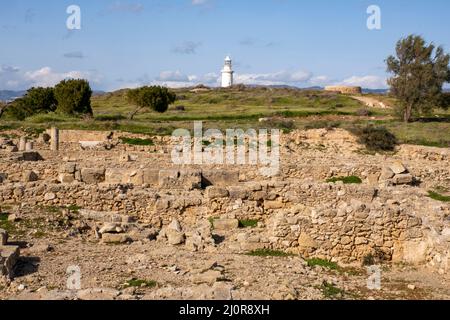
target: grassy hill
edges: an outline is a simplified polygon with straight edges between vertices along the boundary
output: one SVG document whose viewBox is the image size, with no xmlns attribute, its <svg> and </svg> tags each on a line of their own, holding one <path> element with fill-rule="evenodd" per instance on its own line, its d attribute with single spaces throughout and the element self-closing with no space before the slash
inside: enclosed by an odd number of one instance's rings
<svg viewBox="0 0 450 320">
<path fill-rule="evenodd" d="M 0 120 L 0 128 L 32 127 L 39 130 L 54 125 L 64 129 L 119 130 L 135 133 L 170 135 L 175 128 L 193 129 L 193 121 L 202 120 L 205 128 L 219 128 L 217 129 L 275 127 L 286 130 L 328 127 L 339 127 L 348 128 L 373 123 L 386 126 L 404 142 L 442 146 L 450 146 L 450 114 L 437 110 L 439 117 L 435 119 L 429 119 L 407 125 L 395 120 L 393 110 L 370 109 L 369 117 L 360 111 L 366 108 L 362 103 L 347 96 L 322 91 L 302 90 L 287 88 L 257 88 L 214 89 L 210 91 L 194 93 L 186 89 L 175 90 L 178 98 L 175 104 L 164 114 L 149 111 L 138 114 L 133 121 L 128 120 L 128 115 L 136 108 L 126 100 L 126 90 L 92 96 L 94 119 L 83 119 L 53 114 L 40 114 L 29 118 L 24 122 Z M 380 100 L 390 99 L 389 104 L 396 103 L 392 99 L 379 95 Z M 268 122 L 260 122 L 259 118 L 275 118 Z"/>
</svg>

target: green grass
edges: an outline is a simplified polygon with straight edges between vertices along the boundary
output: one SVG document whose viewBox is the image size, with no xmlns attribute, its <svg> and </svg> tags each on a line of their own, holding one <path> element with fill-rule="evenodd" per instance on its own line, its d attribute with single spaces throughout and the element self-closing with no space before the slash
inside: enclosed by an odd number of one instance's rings
<svg viewBox="0 0 450 320">
<path fill-rule="evenodd" d="M 265 249 L 257 249 L 247 253 L 247 255 L 251 256 L 266 257 L 286 257 L 293 256 L 293 254 L 291 254 L 281 251 L 277 250 Z"/>
<path fill-rule="evenodd" d="M 332 284 L 327 282 L 325 280 L 320 288 L 324 297 L 327 299 L 338 299 L 343 297 L 345 293 L 344 290 L 341 289 Z"/>
<path fill-rule="evenodd" d="M 0 229 L 3 229 L 10 234 L 14 233 L 16 230 L 15 224 L 9 221 L 8 220 L 8 214 L 6 213 L 0 213 Z"/>
<path fill-rule="evenodd" d="M 46 206 L 44 207 L 41 208 L 46 212 L 51 213 L 59 213 L 61 212 L 61 208 L 60 207 L 52 206 Z"/>
<path fill-rule="evenodd" d="M 29 128 L 30 133 L 39 133 L 53 125 L 63 130 L 69 129 L 84 130 L 109 131 L 113 130 L 137 134 L 169 136 L 176 129 L 193 130 L 193 121 L 201 120 L 205 129 L 244 129 L 270 129 L 277 128 L 287 132 L 297 129 L 330 128 L 340 127 L 346 129 L 351 129 L 356 125 L 362 127 L 372 124 L 385 127 L 397 137 L 400 143 L 406 143 L 439 147 L 450 147 L 450 111 L 437 110 L 436 117 L 407 124 L 395 119 L 393 110 L 385 109 L 372 109 L 374 119 L 358 116 L 358 110 L 366 106 L 348 96 L 332 94 L 323 91 L 262 88 L 230 89 L 215 89 L 208 92 L 193 93 L 186 89 L 174 89 L 179 99 L 163 114 L 146 110 L 131 120 L 127 116 L 136 108 L 127 100 L 127 90 L 122 90 L 112 93 L 92 97 L 91 102 L 94 113 L 93 119 L 74 116 L 67 116 L 55 113 L 38 114 L 19 122 L 6 113 L 0 121 L 0 131 Z M 386 100 L 387 104 L 394 105 L 396 100 L 383 95 L 371 95 L 381 100 Z M 183 106 L 186 110 L 182 113 L 176 110 L 176 106 Z M 271 118 L 270 121 L 260 123 L 259 118 Z"/>
<path fill-rule="evenodd" d="M 361 178 L 360 178 L 356 176 L 349 176 L 347 177 L 337 177 L 331 178 L 326 180 L 327 183 L 331 183 L 342 182 L 345 184 L 361 184 L 362 182 Z"/>
<path fill-rule="evenodd" d="M 240 220 L 239 223 L 239 228 L 253 228 L 257 227 L 259 221 L 257 220 Z"/>
<path fill-rule="evenodd" d="M 450 196 L 445 196 L 433 191 L 428 191 L 428 197 L 437 201 L 446 202 L 450 202 Z"/>
<path fill-rule="evenodd" d="M 148 288 L 152 288 L 157 286 L 157 282 L 152 280 L 146 280 L 138 279 L 132 278 L 134 279 L 129 280 L 125 283 L 125 287 L 129 288 L 130 287 L 136 287 L 141 288 L 143 287 Z"/>
<path fill-rule="evenodd" d="M 83 209 L 79 206 L 75 205 L 69 205 L 71 206 L 67 206 L 67 209 L 72 212 L 77 214 L 78 212 L 79 214 L 79 210 Z"/>
<path fill-rule="evenodd" d="M 337 263 L 322 259 L 316 258 L 310 258 L 312 259 L 307 259 L 306 261 L 309 267 L 319 266 L 333 270 L 339 270 L 339 267 Z"/>
<path fill-rule="evenodd" d="M 149 139 L 145 139 L 133 138 L 120 137 L 119 139 L 125 144 L 139 146 L 154 146 L 154 144 L 153 140 Z"/>
</svg>

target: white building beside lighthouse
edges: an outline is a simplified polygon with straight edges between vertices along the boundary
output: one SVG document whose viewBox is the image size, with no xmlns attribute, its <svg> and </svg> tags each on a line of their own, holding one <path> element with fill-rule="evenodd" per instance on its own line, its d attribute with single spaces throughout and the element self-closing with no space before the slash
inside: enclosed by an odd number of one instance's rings
<svg viewBox="0 0 450 320">
<path fill-rule="evenodd" d="M 225 59 L 225 62 L 224 67 L 221 73 L 222 74 L 221 85 L 223 88 L 227 88 L 232 86 L 233 84 L 233 80 L 234 72 L 232 69 L 232 61 L 230 57 L 228 55 Z"/>
</svg>

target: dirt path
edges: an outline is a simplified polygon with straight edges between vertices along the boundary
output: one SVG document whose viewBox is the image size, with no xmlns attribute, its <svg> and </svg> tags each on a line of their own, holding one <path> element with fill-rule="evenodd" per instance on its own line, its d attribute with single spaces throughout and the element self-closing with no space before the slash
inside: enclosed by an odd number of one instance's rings
<svg viewBox="0 0 450 320">
<path fill-rule="evenodd" d="M 372 108 L 391 109 L 392 107 L 387 105 L 383 102 L 379 100 L 372 97 L 362 96 L 351 96 L 351 98 L 352 98 L 359 101 L 363 103 L 367 106 Z"/>
</svg>

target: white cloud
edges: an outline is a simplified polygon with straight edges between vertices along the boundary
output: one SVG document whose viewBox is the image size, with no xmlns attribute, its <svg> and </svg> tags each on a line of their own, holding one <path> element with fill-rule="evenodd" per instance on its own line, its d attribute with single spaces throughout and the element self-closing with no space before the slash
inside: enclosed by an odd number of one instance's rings
<svg viewBox="0 0 450 320">
<path fill-rule="evenodd" d="M 386 79 L 378 76 L 368 75 L 366 76 L 353 76 L 338 83 L 339 85 L 356 86 L 360 86 L 364 88 L 373 89 L 382 89 L 387 88 L 387 83 Z"/>
<path fill-rule="evenodd" d="M 157 81 L 167 81 L 184 82 L 188 82 L 190 81 L 188 76 L 184 74 L 177 70 L 178 71 L 164 71 L 160 73 L 159 77 L 156 78 Z"/>
<path fill-rule="evenodd" d="M 44 67 L 37 70 L 19 72 L 18 68 L 9 69 L 9 71 L 0 73 L 0 89 L 20 90 L 29 88 L 35 86 L 50 87 L 55 85 L 62 80 L 67 79 L 87 79 L 93 84 L 99 84 L 103 77 L 96 71 L 79 71 L 57 72 L 48 67 Z"/>
<path fill-rule="evenodd" d="M 253 85 L 298 85 L 307 82 L 312 78 L 312 74 L 310 72 L 299 70 L 301 71 L 281 71 L 273 73 L 257 74 L 237 74 L 236 77 L 235 82 L 244 84 Z"/>
</svg>

